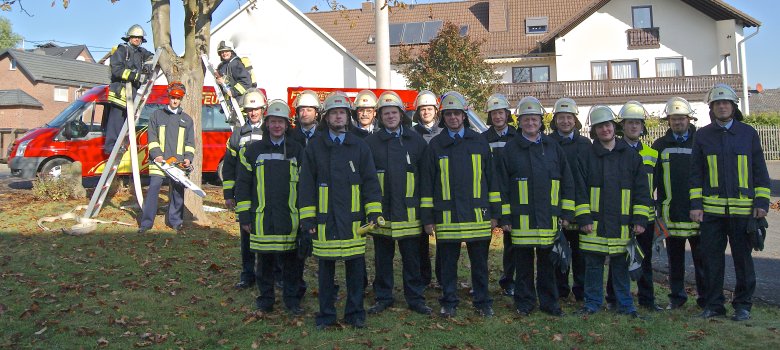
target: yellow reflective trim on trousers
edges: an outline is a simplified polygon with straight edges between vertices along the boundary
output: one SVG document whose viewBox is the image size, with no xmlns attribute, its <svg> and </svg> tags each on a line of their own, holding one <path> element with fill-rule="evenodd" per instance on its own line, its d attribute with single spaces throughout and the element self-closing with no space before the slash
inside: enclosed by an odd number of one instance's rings
<svg viewBox="0 0 780 350">
<path fill-rule="evenodd" d="M 178 130 L 176 154 L 180 154 L 183 155 L 184 153 L 184 142 L 185 128 L 180 126 Z"/>
<path fill-rule="evenodd" d="M 166 127 L 165 125 L 160 125 L 158 128 L 158 140 L 160 147 L 161 152 L 165 151 Z"/>
<path fill-rule="evenodd" d="M 127 81 L 129 78 L 130 73 L 131 75 L 131 70 L 129 69 L 124 69 L 121 76 L 121 79 Z"/>
<path fill-rule="evenodd" d="M 239 152 L 239 162 L 246 170 L 251 172 L 252 171 L 252 167 L 246 159 L 245 156 L 245 152 L 246 148 L 241 148 L 241 150 Z"/>
<path fill-rule="evenodd" d="M 552 179 L 551 182 L 551 194 L 550 192 L 551 200 L 551 204 L 553 207 L 557 207 L 559 203 L 560 181 L 558 180 Z"/>
<path fill-rule="evenodd" d="M 598 212 L 600 208 L 600 188 L 598 187 L 591 187 L 590 190 L 590 208 L 591 212 Z"/>
<path fill-rule="evenodd" d="M 757 198 L 765 198 L 769 199 L 770 197 L 770 189 L 765 187 L 755 187 L 754 190 L 756 199 Z"/>
<path fill-rule="evenodd" d="M 707 155 L 708 170 L 710 187 L 714 188 L 718 187 L 718 172 L 717 155 Z"/>
<path fill-rule="evenodd" d="M 621 215 L 630 215 L 631 205 L 631 190 L 629 189 L 621 189 Z"/>
<path fill-rule="evenodd" d="M 351 186 L 351 212 L 359 212 L 360 210 L 360 188 L 358 184 L 354 184 L 352 185 Z M 368 206 L 368 204 L 365 205 Z"/>
<path fill-rule="evenodd" d="M 241 201 L 236 204 L 235 210 L 237 213 L 249 210 L 251 207 L 251 201 Z"/>
<path fill-rule="evenodd" d="M 365 210 L 366 214 L 377 213 L 381 214 L 382 212 L 381 203 L 377 202 L 369 202 L 365 204 Z M 358 205 L 358 210 L 356 211 L 359 211 L 359 202 Z"/>
<path fill-rule="evenodd" d="M 472 154 L 471 157 L 472 164 L 473 186 L 473 198 L 481 198 L 481 193 L 482 185 L 481 187 L 482 171 L 482 165 L 481 154 Z"/>
<path fill-rule="evenodd" d="M 433 198 L 431 197 L 421 197 L 420 203 L 420 207 L 423 208 L 433 208 Z"/>
<path fill-rule="evenodd" d="M 447 210 L 442 212 L 442 223 L 445 224 L 449 224 L 452 222 L 451 215 L 451 211 Z"/>
<path fill-rule="evenodd" d="M 563 199 L 562 201 L 561 199 L 561 207 L 563 210 L 567 210 L 574 211 L 575 209 L 575 202 L 571 200 L 567 199 Z"/>
<path fill-rule="evenodd" d="M 256 173 L 255 171 L 256 176 L 257 198 L 258 205 L 256 211 L 261 212 L 264 210 L 266 202 L 265 199 L 265 193 L 264 170 L 264 162 L 261 161 L 260 165 L 257 168 Z M 245 149 L 246 148 L 241 148 L 242 155 Z"/>
<path fill-rule="evenodd" d="M 449 161 L 447 157 L 439 159 L 440 177 L 442 196 L 442 200 L 450 200 L 451 198 L 449 178 Z"/>
<path fill-rule="evenodd" d="M 415 177 L 413 172 L 407 172 L 406 175 L 406 197 L 408 198 L 412 198 L 414 197 L 415 185 Z"/>
<path fill-rule="evenodd" d="M 747 189 L 749 187 L 748 180 L 748 160 L 746 155 L 737 155 L 738 177 L 738 187 Z"/>
<path fill-rule="evenodd" d="M 380 186 L 381 195 L 384 196 L 385 178 L 385 172 L 383 171 L 377 171 L 377 175 Z"/>
<path fill-rule="evenodd" d="M 507 215 L 511 214 L 511 208 L 510 204 L 502 204 L 502 215 Z"/>
<path fill-rule="evenodd" d="M 489 202 L 493 203 L 497 203 L 502 201 L 501 200 L 500 192 L 489 192 Z"/>
<path fill-rule="evenodd" d="M 320 186 L 319 188 L 318 205 L 319 213 L 323 214 L 327 214 L 328 212 L 328 187 L 326 186 Z"/>
<path fill-rule="evenodd" d="M 308 207 L 304 207 L 299 210 L 300 218 L 300 219 L 304 219 L 313 218 L 316 216 L 316 207 L 314 206 L 306 206 Z"/>
<path fill-rule="evenodd" d="M 233 189 L 235 185 L 235 181 L 233 180 L 224 180 L 222 186 L 223 190 Z"/>
<path fill-rule="evenodd" d="M 590 214 L 590 206 L 587 204 L 579 204 L 581 205 L 576 205 L 574 210 L 575 212 L 575 216 L 578 216 L 586 214 Z"/>
<path fill-rule="evenodd" d="M 692 199 L 697 199 L 702 198 L 702 188 L 693 188 L 689 189 L 689 199 L 694 200 Z"/>
<path fill-rule="evenodd" d="M 518 182 L 519 204 L 524 205 L 524 204 L 528 204 L 528 181 L 526 180 L 519 180 Z"/>
</svg>

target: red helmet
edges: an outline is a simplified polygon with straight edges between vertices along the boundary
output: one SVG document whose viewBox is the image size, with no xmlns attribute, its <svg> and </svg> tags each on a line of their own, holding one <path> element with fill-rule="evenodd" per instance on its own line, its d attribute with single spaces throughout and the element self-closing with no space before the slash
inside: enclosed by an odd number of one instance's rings
<svg viewBox="0 0 780 350">
<path fill-rule="evenodd" d="M 170 97 L 175 97 L 180 99 L 185 95 L 186 91 L 186 89 L 183 83 L 179 81 L 174 81 L 168 85 L 167 92 Z"/>
</svg>

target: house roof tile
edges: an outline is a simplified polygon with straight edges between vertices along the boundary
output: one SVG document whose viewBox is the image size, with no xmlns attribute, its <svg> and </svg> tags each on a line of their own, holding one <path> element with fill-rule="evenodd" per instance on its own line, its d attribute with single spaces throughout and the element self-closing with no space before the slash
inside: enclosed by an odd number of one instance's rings
<svg viewBox="0 0 780 350">
<path fill-rule="evenodd" d="M 15 60 L 18 67 L 33 81 L 38 81 L 53 84 L 61 84 L 73 86 L 79 86 L 92 87 L 103 84 L 108 84 L 110 75 L 109 67 L 100 64 L 69 59 L 13 49 L 0 51 L 0 56 L 9 55 Z"/>
<path fill-rule="evenodd" d="M 20 106 L 39 107 L 43 107 L 42 103 L 35 98 L 20 89 L 13 89 L 11 90 L 0 90 L 0 106 Z"/>
</svg>

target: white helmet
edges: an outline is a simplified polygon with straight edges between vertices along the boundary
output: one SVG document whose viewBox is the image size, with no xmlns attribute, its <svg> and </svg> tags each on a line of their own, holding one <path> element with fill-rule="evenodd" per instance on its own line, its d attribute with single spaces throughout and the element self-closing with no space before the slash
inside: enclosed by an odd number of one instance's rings
<svg viewBox="0 0 780 350">
<path fill-rule="evenodd" d="M 252 90 L 245 94 L 243 98 L 243 102 L 242 109 L 246 110 L 247 109 L 267 108 L 267 99 L 265 95 L 259 90 Z"/>
<path fill-rule="evenodd" d="M 300 107 L 312 107 L 320 111 L 321 105 L 318 94 L 311 90 L 304 90 L 297 95 L 293 103 L 293 107 L 296 109 Z"/>
<path fill-rule="evenodd" d="M 414 105 L 416 111 L 419 107 L 426 106 L 433 106 L 438 108 L 439 102 L 437 97 L 432 91 L 424 90 L 419 92 L 415 100 Z"/>
<path fill-rule="evenodd" d="M 538 115 L 543 116 L 546 112 L 539 100 L 537 98 L 530 96 L 526 96 L 521 99 L 518 103 L 516 110 L 518 117 L 525 115 Z"/>
<path fill-rule="evenodd" d="M 723 83 L 719 83 L 715 85 L 708 91 L 706 99 L 708 105 L 715 101 L 720 100 L 727 100 L 731 101 L 736 104 L 739 103 L 739 98 L 734 89 L 728 85 Z"/>
<path fill-rule="evenodd" d="M 353 108 L 357 110 L 359 108 L 376 108 L 377 102 L 377 97 L 373 91 L 369 90 L 361 90 L 356 96 L 353 104 Z"/>
<path fill-rule="evenodd" d="M 627 101 L 623 106 L 619 112 L 617 117 L 621 120 L 639 120 L 643 121 L 647 119 L 648 113 L 644 107 L 640 102 L 636 101 Z"/>
<path fill-rule="evenodd" d="M 692 116 L 695 112 L 688 101 L 681 97 L 671 97 L 667 102 L 664 109 L 665 116 L 661 119 L 666 119 L 672 115 L 684 115 L 696 121 L 696 118 Z"/>
</svg>

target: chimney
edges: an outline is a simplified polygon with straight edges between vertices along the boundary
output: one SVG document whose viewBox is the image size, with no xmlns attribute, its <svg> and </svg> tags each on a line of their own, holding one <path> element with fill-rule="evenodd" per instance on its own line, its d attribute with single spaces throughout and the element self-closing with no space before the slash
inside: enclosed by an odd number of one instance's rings
<svg viewBox="0 0 780 350">
<path fill-rule="evenodd" d="M 508 23 L 508 16 L 507 9 L 506 0 L 489 0 L 489 24 L 488 26 L 489 32 L 500 32 L 507 31 Z"/>
<path fill-rule="evenodd" d="M 366 1 L 361 4 L 361 11 L 365 13 L 368 12 L 368 13 L 372 13 L 373 11 L 373 7 L 374 3 L 371 1 Z"/>
</svg>

